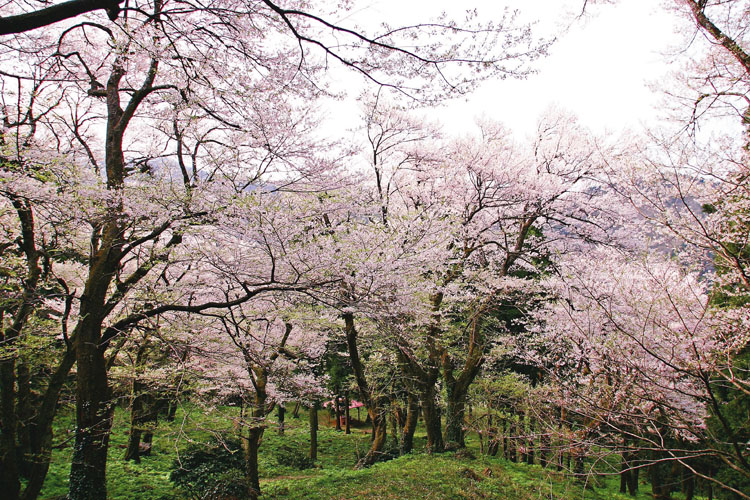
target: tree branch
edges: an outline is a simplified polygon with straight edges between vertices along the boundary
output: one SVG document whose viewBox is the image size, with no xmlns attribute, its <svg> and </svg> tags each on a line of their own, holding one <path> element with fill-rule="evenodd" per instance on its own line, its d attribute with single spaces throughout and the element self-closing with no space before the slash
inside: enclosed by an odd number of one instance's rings
<svg viewBox="0 0 750 500">
<path fill-rule="evenodd" d="M 75 17 L 81 14 L 101 9 L 105 9 L 110 20 L 116 20 L 121 10 L 119 4 L 125 0 L 71 0 L 36 11 L 0 18 L 0 35 L 15 34 L 40 28 L 67 19 Z"/>
</svg>

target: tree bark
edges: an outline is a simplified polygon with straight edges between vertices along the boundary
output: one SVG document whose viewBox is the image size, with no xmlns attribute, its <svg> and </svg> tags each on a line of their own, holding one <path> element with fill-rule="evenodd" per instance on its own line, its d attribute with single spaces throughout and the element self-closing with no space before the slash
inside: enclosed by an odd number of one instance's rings
<svg viewBox="0 0 750 500">
<path fill-rule="evenodd" d="M 266 394 L 267 378 L 267 374 L 262 366 L 254 366 L 252 369 L 255 379 L 255 394 L 248 427 L 248 434 L 245 445 L 245 455 L 246 477 L 248 484 L 248 492 L 250 500 L 257 500 L 261 494 L 259 479 L 258 453 L 261 440 L 265 426 L 267 393 Z"/>
<path fill-rule="evenodd" d="M 535 422 L 534 418 L 529 417 L 527 420 L 527 464 L 532 465 L 535 463 L 535 449 L 536 445 L 535 434 Z"/>
<path fill-rule="evenodd" d="M 100 348 L 102 319 L 99 314 L 104 305 L 105 284 L 109 283 L 112 273 L 92 272 L 88 283 L 97 281 L 97 277 L 102 277 L 98 284 L 86 286 L 93 291 L 88 296 L 88 301 L 82 298 L 80 327 L 75 346 L 77 367 L 76 388 L 76 435 L 69 481 L 69 500 L 106 500 L 106 470 L 108 443 L 112 422 L 113 408 L 103 349 Z"/>
<path fill-rule="evenodd" d="M 145 418 L 144 399 L 142 392 L 142 384 L 136 377 L 133 381 L 130 426 L 130 431 L 127 448 L 124 458 L 126 460 L 132 460 L 140 464 L 140 449 L 141 437 Z"/>
<path fill-rule="evenodd" d="M 345 332 L 350 361 L 361 398 L 365 404 L 373 427 L 373 437 L 370 450 L 358 463 L 359 467 L 371 465 L 380 459 L 386 441 L 387 429 L 386 412 L 388 401 L 382 396 L 374 394 L 366 379 L 364 369 L 359 355 L 357 337 L 353 314 L 344 312 L 343 317 L 345 324 Z"/>
<path fill-rule="evenodd" d="M 402 434 L 400 446 L 400 454 L 403 455 L 410 453 L 413 449 L 413 439 L 418 421 L 419 411 L 419 402 L 415 395 L 409 393 L 407 397 L 407 409 L 405 423 L 402 430 Z"/>
<path fill-rule="evenodd" d="M 465 411 L 467 398 L 469 389 L 479 372 L 484 360 L 484 337 L 482 333 L 483 322 L 481 316 L 482 312 L 477 312 L 472 319 L 469 334 L 467 355 L 462 368 L 458 376 L 454 378 L 454 364 L 448 352 L 443 353 L 441 360 L 443 372 L 443 379 L 446 385 L 447 401 L 446 429 L 445 438 L 446 442 L 452 443 L 461 448 L 465 447 L 464 432 Z"/>
<path fill-rule="evenodd" d="M 17 376 L 18 396 L 17 410 L 18 440 L 18 457 L 19 471 L 25 477 L 29 476 L 31 465 L 31 459 L 33 454 L 31 436 L 33 425 L 33 419 L 31 383 L 31 375 L 27 363 L 19 359 L 16 371 Z"/>
<path fill-rule="evenodd" d="M 284 403 L 279 403 L 278 408 L 278 435 L 284 435 L 285 427 L 285 413 L 286 411 Z"/>
<path fill-rule="evenodd" d="M 318 407 L 317 402 L 314 402 L 309 410 L 309 418 L 310 440 L 310 457 L 313 462 L 317 460 L 317 442 L 318 420 Z"/>
<path fill-rule="evenodd" d="M 75 353 L 69 348 L 63 356 L 56 370 L 52 375 L 42 398 L 40 406 L 34 418 L 31 435 L 32 453 L 31 468 L 28 482 L 22 496 L 22 500 L 35 500 L 39 495 L 49 469 L 53 434 L 52 424 L 56 413 L 60 392 L 75 361 Z"/>
<path fill-rule="evenodd" d="M 258 460 L 258 452 L 263 429 L 258 426 L 254 426 L 249 429 L 246 450 L 246 476 L 249 488 L 249 499 L 256 500 L 260 497 L 260 492 Z"/>
<path fill-rule="evenodd" d="M 119 4 L 125 0 L 68 0 L 70 1 L 52 5 L 46 8 L 22 14 L 0 18 L 0 35 L 19 33 L 36 29 L 67 19 L 72 18 L 84 13 L 102 9 L 106 11 L 110 20 L 115 20 L 120 12 Z"/>
<path fill-rule="evenodd" d="M 518 412 L 517 435 L 517 442 L 520 444 L 519 449 L 519 462 L 523 463 L 527 461 L 527 455 L 528 451 L 527 447 L 526 428 L 526 421 L 524 412 L 520 411 Z"/>
<path fill-rule="evenodd" d="M 345 430 L 345 434 L 351 434 L 350 421 L 350 410 L 349 391 L 346 389 L 344 397 L 344 406 Z"/>
<path fill-rule="evenodd" d="M 336 423 L 334 428 L 338 431 L 342 431 L 341 424 L 341 417 L 340 400 L 338 390 L 338 388 L 336 388 L 334 399 L 335 417 Z"/>
<path fill-rule="evenodd" d="M 17 458 L 17 448 L 16 439 L 17 423 L 15 407 L 16 396 L 14 387 L 15 383 L 15 357 L 9 355 L 7 359 L 0 360 L 0 396 L 2 405 L 0 409 L 0 422 L 1 426 L 0 441 L 0 489 L 9 500 L 15 500 L 19 498 L 21 486 Z"/>
<path fill-rule="evenodd" d="M 444 443 L 442 435 L 440 409 L 436 402 L 435 385 L 430 385 L 423 388 L 423 392 L 421 392 L 422 413 L 427 434 L 427 453 L 439 453 L 444 451 Z"/>
<path fill-rule="evenodd" d="M 110 209 L 109 219 L 104 222 L 98 248 L 92 248 L 87 280 L 80 301 L 79 321 L 76 327 L 75 349 L 77 370 L 76 387 L 76 436 L 70 473 L 68 500 L 106 500 L 106 465 L 109 435 L 111 429 L 113 408 L 108 380 L 105 355 L 106 345 L 102 343 L 102 324 L 108 312 L 105 306 L 110 285 L 119 268 L 124 242 L 123 235 L 124 227 L 120 216 L 123 212 L 122 200 L 113 203 Z M 106 86 L 107 124 L 105 144 L 105 159 L 107 186 L 114 200 L 118 200 L 124 184 L 125 166 L 122 143 L 124 132 L 135 108 L 127 115 L 120 106 L 120 82 L 126 71 L 117 60 L 112 70 Z M 142 89 L 150 87 L 157 70 L 153 65 L 153 71 L 146 80 Z M 140 90 L 132 98 L 130 104 L 134 105 Z"/>
</svg>

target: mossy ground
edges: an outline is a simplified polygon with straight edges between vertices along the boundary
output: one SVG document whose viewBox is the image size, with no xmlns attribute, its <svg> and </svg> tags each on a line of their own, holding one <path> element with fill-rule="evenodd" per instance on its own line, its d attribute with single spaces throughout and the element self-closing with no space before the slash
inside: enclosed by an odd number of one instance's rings
<svg viewBox="0 0 750 500">
<path fill-rule="evenodd" d="M 514 463 L 495 457 L 479 455 L 477 442 L 469 435 L 468 448 L 476 458 L 457 456 L 451 452 L 431 456 L 424 453 L 425 439 L 423 432 L 417 431 L 414 453 L 361 470 L 354 470 L 356 458 L 367 450 L 369 443 L 368 427 L 354 427 L 351 435 L 334 430 L 326 412 L 320 411 L 318 460 L 314 468 L 302 470 L 279 464 L 276 459 L 281 449 L 297 449 L 302 453 L 309 453 L 308 417 L 303 411 L 298 419 L 287 417 L 285 434 L 281 437 L 272 426 L 264 434 L 259 460 L 263 498 L 292 500 L 355 499 L 502 499 L 515 500 L 550 499 L 569 500 L 632 499 L 618 493 L 619 479 L 615 476 L 598 476 L 586 489 L 580 481 L 550 469 Z M 233 432 L 228 420 L 216 419 L 196 409 L 180 409 L 174 423 L 161 422 L 155 434 L 152 454 L 137 464 L 123 460 L 127 438 L 127 412 L 117 409 L 112 433 L 107 474 L 109 499 L 117 500 L 162 500 L 186 498 L 186 494 L 175 487 L 168 478 L 176 458 L 189 441 L 208 441 L 214 433 Z M 72 410 L 62 410 L 57 420 L 55 449 L 49 474 L 42 493 L 41 499 L 60 498 L 66 494 L 72 447 Z M 652 499 L 649 487 L 642 484 L 637 500 Z"/>
</svg>

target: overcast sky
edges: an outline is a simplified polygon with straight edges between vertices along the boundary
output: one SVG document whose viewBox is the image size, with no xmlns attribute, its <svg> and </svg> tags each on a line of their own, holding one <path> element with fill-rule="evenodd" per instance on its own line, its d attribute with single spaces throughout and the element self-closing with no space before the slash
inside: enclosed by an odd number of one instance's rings
<svg viewBox="0 0 750 500">
<path fill-rule="evenodd" d="M 589 6 L 587 18 L 576 20 L 565 8 L 578 12 L 584 0 L 469 0 L 462 2 L 444 0 L 420 1 L 396 0 L 369 0 L 347 16 L 359 23 L 368 19 L 386 20 L 391 25 L 422 21 L 443 11 L 460 16 L 464 9 L 477 8 L 484 20 L 498 15 L 502 5 L 509 4 L 521 10 L 526 18 L 540 20 L 535 32 L 545 35 L 560 34 L 548 57 L 535 63 L 538 73 L 525 80 L 508 80 L 488 82 L 468 98 L 460 98 L 438 113 L 446 131 L 460 133 L 472 129 L 474 117 L 483 114 L 501 121 L 511 128 L 519 139 L 533 132 L 538 117 L 550 106 L 558 106 L 576 113 L 584 124 L 597 131 L 609 130 L 615 132 L 654 120 L 659 95 L 650 88 L 650 84 L 664 79 L 680 38 L 675 32 L 675 15 L 662 9 L 658 0 L 623 0 L 613 5 Z"/>
</svg>

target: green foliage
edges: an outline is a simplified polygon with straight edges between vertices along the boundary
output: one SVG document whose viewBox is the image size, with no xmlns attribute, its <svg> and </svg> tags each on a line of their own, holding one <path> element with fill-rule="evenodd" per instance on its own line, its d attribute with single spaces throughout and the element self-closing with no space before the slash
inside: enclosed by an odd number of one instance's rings
<svg viewBox="0 0 750 500">
<path fill-rule="evenodd" d="M 275 458 L 279 465 L 290 467 L 299 470 L 311 469 L 315 464 L 305 453 L 299 446 L 293 445 L 283 445 L 277 449 Z"/>
<path fill-rule="evenodd" d="M 222 440 L 207 444 L 196 443 L 189 446 L 173 463 L 173 468 L 169 479 L 193 498 L 199 499 L 231 497 L 240 498 L 247 494 L 247 487 L 241 472 L 244 467 L 243 455 L 239 441 L 235 440 Z M 240 494 L 236 495 L 239 483 Z M 238 474 L 242 480 L 238 482 Z"/>
<path fill-rule="evenodd" d="M 425 434 L 421 426 L 416 432 L 414 453 L 361 470 L 354 470 L 357 453 L 363 454 L 369 447 L 369 426 L 355 427 L 350 435 L 335 431 L 325 411 L 320 411 L 320 421 L 318 459 L 314 468 L 301 470 L 279 458 L 286 448 L 306 458 L 309 440 L 306 414 L 299 419 L 288 419 L 285 436 L 266 431 L 260 448 L 259 463 L 263 499 L 293 500 L 338 499 L 466 499 L 529 500 L 543 498 L 561 500 L 624 500 L 632 498 L 616 493 L 619 483 L 618 476 L 608 476 L 599 481 L 602 487 L 584 489 L 580 482 L 551 469 L 508 462 L 500 458 L 479 455 L 476 434 L 466 436 L 470 453 L 425 454 Z M 231 436 L 233 431 L 229 419 L 218 419 L 198 408 L 187 406 L 179 409 L 175 423 L 160 422 L 155 435 L 152 453 L 137 464 L 122 459 L 127 438 L 128 414 L 118 407 L 116 412 L 107 471 L 108 491 L 111 500 L 182 500 L 188 498 L 242 498 L 247 494 L 238 442 L 230 439 L 225 449 L 213 436 L 218 435 Z M 44 500 L 66 496 L 72 442 L 64 443 L 72 429 L 72 408 L 61 409 L 56 425 L 56 444 L 50 473 L 40 498 Z M 187 483 L 190 491 L 170 481 L 170 472 L 178 468 L 175 462 L 178 455 L 184 471 L 171 473 L 186 478 L 190 462 L 210 476 L 211 481 L 202 481 L 202 490 L 193 482 Z M 512 393 L 518 382 L 515 376 L 510 375 L 497 383 L 502 391 Z M 644 486 L 636 500 L 651 498 Z M 210 456 L 218 463 L 206 463 Z M 222 408 L 225 413 L 235 408 Z"/>
</svg>

